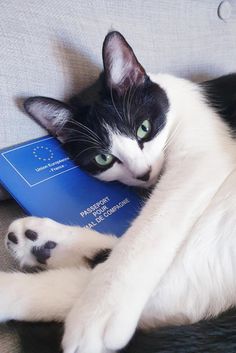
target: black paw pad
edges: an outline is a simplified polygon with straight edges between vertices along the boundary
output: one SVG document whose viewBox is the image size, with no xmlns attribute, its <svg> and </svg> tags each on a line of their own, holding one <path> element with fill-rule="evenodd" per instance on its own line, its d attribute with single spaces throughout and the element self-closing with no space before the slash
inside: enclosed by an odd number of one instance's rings
<svg viewBox="0 0 236 353">
<path fill-rule="evenodd" d="M 18 244 L 18 240 L 15 234 L 16 233 L 10 232 L 7 237 L 8 237 L 8 240 L 15 244 Z"/>
<path fill-rule="evenodd" d="M 49 241 L 45 243 L 44 246 L 45 249 L 50 249 L 50 250 L 55 248 L 57 245 L 57 243 L 53 241 Z"/>
<path fill-rule="evenodd" d="M 50 249 L 46 249 L 42 246 L 43 247 L 33 247 L 31 251 L 34 256 L 35 256 L 37 261 L 41 264 L 46 264 L 46 262 L 50 257 Z"/>
<path fill-rule="evenodd" d="M 31 251 L 34 256 L 35 256 L 37 261 L 41 264 L 46 264 L 46 261 L 50 258 L 51 254 L 51 250 L 55 248 L 57 245 L 57 243 L 53 241 L 47 241 L 43 246 L 37 247 L 33 247 Z"/>
<path fill-rule="evenodd" d="M 36 232 L 32 230 L 29 229 L 25 231 L 25 234 L 26 238 L 27 238 L 32 241 L 36 241 L 38 237 L 38 236 L 37 232 Z"/>
</svg>

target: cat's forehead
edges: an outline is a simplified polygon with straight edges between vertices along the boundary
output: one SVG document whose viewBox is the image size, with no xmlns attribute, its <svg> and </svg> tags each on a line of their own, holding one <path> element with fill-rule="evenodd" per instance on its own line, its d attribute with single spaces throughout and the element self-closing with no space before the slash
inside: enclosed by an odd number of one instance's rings
<svg viewBox="0 0 236 353">
<path fill-rule="evenodd" d="M 134 106 L 128 108 L 126 104 L 122 105 L 122 101 L 120 100 L 113 101 L 106 99 L 103 104 L 95 105 L 88 119 L 89 123 L 93 119 L 93 127 L 98 126 L 102 135 L 105 133 L 110 136 L 112 132 L 119 133 L 117 134 L 131 135 L 135 132 L 135 127 Z"/>
<path fill-rule="evenodd" d="M 148 119 L 152 120 L 156 118 L 163 109 L 163 105 L 162 92 L 158 86 L 151 82 L 149 82 L 141 86 L 132 86 L 126 91 L 122 95 L 118 95 L 111 91 L 102 92 L 100 99 L 92 103 L 87 110 L 86 115 L 84 118 L 85 123 L 93 130 L 97 131 L 98 134 L 103 136 L 105 134 L 109 137 L 111 131 L 122 134 L 126 136 L 136 136 L 136 132 L 137 128 L 144 119 Z"/>
</svg>

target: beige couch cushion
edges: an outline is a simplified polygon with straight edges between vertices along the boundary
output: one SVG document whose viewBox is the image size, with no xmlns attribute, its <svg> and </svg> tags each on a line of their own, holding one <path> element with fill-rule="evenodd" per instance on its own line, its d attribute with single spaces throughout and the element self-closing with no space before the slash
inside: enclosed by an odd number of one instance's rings
<svg viewBox="0 0 236 353">
<path fill-rule="evenodd" d="M 102 42 L 106 33 L 113 28 L 122 32 L 135 50 L 139 59 L 149 72 L 167 71 L 182 76 L 196 79 L 215 76 L 236 70 L 236 48 L 235 44 L 236 24 L 236 1 L 230 1 L 232 9 L 225 14 L 224 8 L 220 11 L 219 6 L 222 1 L 214 0 L 180 0 L 176 1 L 160 0 L 136 0 L 126 1 L 106 0 L 92 1 L 72 0 L 44 0 L 40 1 L 32 0 L 9 0 L 1 2 L 0 21 L 0 67 L 1 73 L 0 96 L 0 148 L 11 145 L 43 135 L 44 131 L 19 110 L 18 105 L 20 98 L 32 95 L 43 95 L 63 99 L 87 85 L 96 77 L 101 67 L 101 52 Z"/>
</svg>

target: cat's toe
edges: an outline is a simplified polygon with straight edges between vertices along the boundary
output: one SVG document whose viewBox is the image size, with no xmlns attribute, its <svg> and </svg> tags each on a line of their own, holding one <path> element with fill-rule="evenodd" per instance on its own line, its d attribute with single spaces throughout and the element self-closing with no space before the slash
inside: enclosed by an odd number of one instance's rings
<svg viewBox="0 0 236 353">
<path fill-rule="evenodd" d="M 5 243 L 7 248 L 15 259 L 18 261 L 21 267 L 30 266 L 28 267 L 42 266 L 45 268 L 47 265 L 47 261 L 51 258 L 53 250 L 58 246 L 57 242 L 51 238 L 48 234 L 49 227 L 51 220 L 47 219 L 42 219 L 34 217 L 27 217 L 14 221 L 10 226 L 6 238 Z"/>
<path fill-rule="evenodd" d="M 32 241 L 36 241 L 38 238 L 38 233 L 30 229 L 27 229 L 25 232 L 25 237 L 30 240 Z"/>
<path fill-rule="evenodd" d="M 37 247 L 38 246 L 33 246 L 32 249 L 32 253 L 35 257 L 38 263 L 41 264 L 46 265 L 47 261 L 51 256 L 51 250 L 55 248 L 57 245 L 57 243 L 52 241 L 49 241 L 44 244 L 44 245 Z"/>
<path fill-rule="evenodd" d="M 7 235 L 7 244 L 11 245 L 10 244 L 12 243 L 15 244 L 18 244 L 18 239 L 14 232 L 9 232 Z"/>
</svg>

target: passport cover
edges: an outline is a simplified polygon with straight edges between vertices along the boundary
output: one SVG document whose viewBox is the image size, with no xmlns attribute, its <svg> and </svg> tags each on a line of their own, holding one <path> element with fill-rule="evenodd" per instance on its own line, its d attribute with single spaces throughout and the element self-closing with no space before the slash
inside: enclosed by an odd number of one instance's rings
<svg viewBox="0 0 236 353">
<path fill-rule="evenodd" d="M 12 195 L 25 211 L 27 214 L 40 217 L 48 217 L 64 224 L 93 228 L 102 233 L 110 233 L 119 236 L 123 234 L 138 213 L 142 204 L 141 198 L 137 195 L 133 189 L 117 182 L 107 183 L 98 180 L 81 170 L 68 156 L 57 139 L 50 136 L 46 136 L 21 144 L 17 146 L 5 149 L 0 152 L 0 182 L 8 192 Z"/>
</svg>

